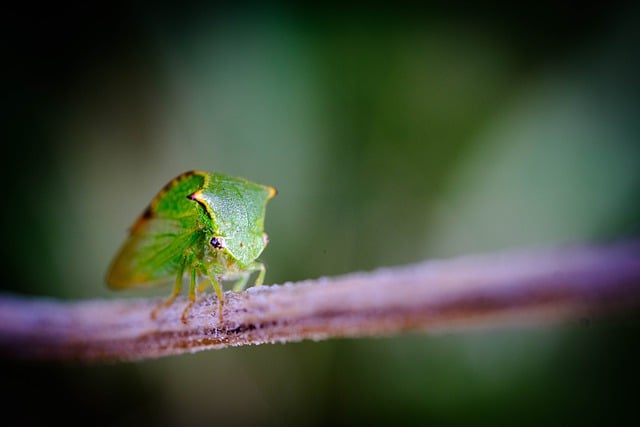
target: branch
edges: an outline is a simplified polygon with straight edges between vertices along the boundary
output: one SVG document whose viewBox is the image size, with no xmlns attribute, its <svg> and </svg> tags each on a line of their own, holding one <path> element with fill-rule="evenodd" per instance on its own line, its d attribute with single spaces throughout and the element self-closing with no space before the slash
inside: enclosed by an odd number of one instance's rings
<svg viewBox="0 0 640 427">
<path fill-rule="evenodd" d="M 217 317 L 217 302 L 213 294 L 203 295 L 190 311 L 187 324 L 180 320 L 187 299 L 178 299 L 152 320 L 149 314 L 161 299 L 130 299 L 66 302 L 43 298 L 31 299 L 7 295 L 0 297 L 0 352 L 18 357 L 58 360 L 99 361 L 137 360 L 235 346 L 344 337 L 386 336 L 413 331 L 448 333 L 479 328 L 520 327 L 580 320 L 607 313 L 640 308 L 640 241 L 590 247 L 571 247 L 469 256 L 319 279 L 281 285 L 254 287 L 242 293 L 227 292 L 223 323 Z"/>
</svg>

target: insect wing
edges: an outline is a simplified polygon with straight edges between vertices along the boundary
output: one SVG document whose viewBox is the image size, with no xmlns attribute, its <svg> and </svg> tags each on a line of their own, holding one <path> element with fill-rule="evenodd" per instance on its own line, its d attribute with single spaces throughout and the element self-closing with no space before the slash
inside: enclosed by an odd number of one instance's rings
<svg viewBox="0 0 640 427">
<path fill-rule="evenodd" d="M 189 245 L 189 233 L 175 220 L 164 219 L 156 217 L 137 222 L 134 230 L 125 242 L 111 265 L 107 278 L 108 285 L 114 289 L 122 289 L 136 287 L 148 287 L 165 283 L 170 279 L 174 277 L 185 250 Z"/>
</svg>

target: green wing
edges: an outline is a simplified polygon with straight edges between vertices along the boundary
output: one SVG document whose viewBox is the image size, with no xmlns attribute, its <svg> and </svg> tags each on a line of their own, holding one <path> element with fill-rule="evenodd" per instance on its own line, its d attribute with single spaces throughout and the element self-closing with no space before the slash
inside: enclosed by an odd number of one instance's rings
<svg viewBox="0 0 640 427">
<path fill-rule="evenodd" d="M 175 276 L 185 255 L 197 249 L 196 243 L 202 245 L 198 240 L 203 238 L 197 227 L 197 204 L 186 197 L 201 187 L 207 178 L 206 173 L 191 171 L 179 175 L 162 188 L 131 228 L 129 236 L 114 259 L 107 275 L 106 281 L 111 288 L 122 289 L 141 286 L 146 287 L 164 283 Z"/>
<path fill-rule="evenodd" d="M 122 289 L 136 287 L 148 287 L 164 284 L 175 277 L 184 256 L 197 242 L 201 233 L 186 229 L 178 221 L 156 218 L 152 218 L 139 225 L 136 230 L 125 242 L 111 265 L 107 277 L 107 282 L 110 287 L 116 289 Z"/>
</svg>

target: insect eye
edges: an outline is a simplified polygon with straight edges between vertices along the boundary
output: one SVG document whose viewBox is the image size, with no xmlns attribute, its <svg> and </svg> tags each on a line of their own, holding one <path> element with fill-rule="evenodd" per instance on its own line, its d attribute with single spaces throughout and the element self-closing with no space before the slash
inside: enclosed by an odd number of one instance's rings
<svg viewBox="0 0 640 427">
<path fill-rule="evenodd" d="M 216 249 L 223 249 L 224 247 L 224 242 L 222 238 L 218 237 L 212 237 L 210 241 L 211 246 Z"/>
</svg>

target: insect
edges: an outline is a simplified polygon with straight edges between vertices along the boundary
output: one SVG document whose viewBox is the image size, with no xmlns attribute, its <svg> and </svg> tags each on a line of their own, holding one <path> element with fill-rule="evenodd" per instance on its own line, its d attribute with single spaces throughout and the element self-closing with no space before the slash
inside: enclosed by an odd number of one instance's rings
<svg viewBox="0 0 640 427">
<path fill-rule="evenodd" d="M 209 281 L 212 285 L 219 301 L 219 317 L 222 322 L 224 296 L 220 281 L 235 280 L 234 292 L 244 289 L 252 273 L 257 272 L 255 286 L 262 285 L 265 274 L 265 265 L 256 261 L 268 243 L 268 237 L 264 230 L 266 203 L 278 193 L 273 187 L 258 184 L 245 179 L 222 174 L 197 171 L 188 171 L 174 178 L 160 190 L 130 229 L 129 235 L 112 262 L 106 280 L 111 289 L 159 286 L 175 280 L 172 294 L 152 311 L 151 315 L 154 319 L 160 309 L 171 304 L 180 293 L 185 276 L 189 279 L 189 303 L 182 313 L 182 321 L 187 324 L 186 317 L 196 298 L 196 289 L 204 290 Z"/>
</svg>

